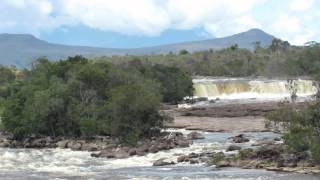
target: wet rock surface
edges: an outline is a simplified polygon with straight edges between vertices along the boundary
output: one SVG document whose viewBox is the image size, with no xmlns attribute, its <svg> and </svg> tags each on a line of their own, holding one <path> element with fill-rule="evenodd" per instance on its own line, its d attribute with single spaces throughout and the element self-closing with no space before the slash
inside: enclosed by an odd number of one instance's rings
<svg viewBox="0 0 320 180">
<path fill-rule="evenodd" d="M 273 143 L 269 142 L 268 144 L 253 148 L 245 148 L 240 150 L 238 154 L 225 154 L 221 152 L 219 153 L 213 154 L 211 158 L 206 162 L 210 165 L 215 165 L 216 168 L 233 167 L 238 167 L 248 169 L 264 169 L 272 171 L 292 172 L 303 173 L 315 174 L 320 173 L 320 167 L 310 162 L 310 152 L 291 153 L 285 152 L 285 145 L 281 144 L 277 144 L 277 140 L 272 140 Z M 228 149 L 233 146 L 239 149 L 238 146 L 231 145 Z"/>
<path fill-rule="evenodd" d="M 106 136 L 99 136 L 87 138 L 79 138 L 77 139 L 73 138 L 59 137 L 55 138 L 49 137 L 41 137 L 31 136 L 22 140 L 14 140 L 10 135 L 6 134 L 7 135 L 1 134 L 0 139 L 0 147 L 5 148 L 66 148 L 77 151 L 94 151 L 91 155 L 92 157 L 111 158 L 116 158 L 120 159 L 127 158 L 134 155 L 143 156 L 149 153 L 156 153 L 160 151 L 167 150 L 175 148 L 183 148 L 188 147 L 193 142 L 181 133 L 177 132 L 163 132 L 159 136 L 141 140 L 134 146 L 125 145 L 120 143 L 119 139 Z M 203 138 L 200 133 L 194 135 L 194 138 Z"/>
<path fill-rule="evenodd" d="M 232 137 L 228 138 L 230 139 L 235 143 L 243 143 L 251 141 L 248 139 L 250 138 L 245 137 L 245 135 L 243 134 L 239 134 L 239 135 Z"/>
<path fill-rule="evenodd" d="M 241 150 L 241 147 L 236 145 L 230 145 L 226 150 L 227 152 L 232 151 Z"/>
<path fill-rule="evenodd" d="M 188 139 L 193 140 L 201 139 L 205 139 L 205 138 L 201 133 L 194 131 L 190 133 L 187 135 L 187 137 Z"/>
<path fill-rule="evenodd" d="M 165 158 L 160 158 L 162 159 L 159 159 L 153 163 L 153 166 L 161 166 L 174 165 L 175 163 L 174 162 L 169 160 Z"/>
</svg>

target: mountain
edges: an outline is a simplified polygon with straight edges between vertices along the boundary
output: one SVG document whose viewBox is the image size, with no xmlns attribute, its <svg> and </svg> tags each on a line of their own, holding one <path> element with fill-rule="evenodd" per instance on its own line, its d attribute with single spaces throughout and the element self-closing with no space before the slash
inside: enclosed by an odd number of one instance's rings
<svg viewBox="0 0 320 180">
<path fill-rule="evenodd" d="M 140 55 L 157 54 L 180 51 L 181 49 L 185 49 L 191 52 L 195 51 L 213 49 L 219 49 L 228 47 L 233 44 L 237 44 L 241 48 L 253 49 L 253 43 L 259 41 L 263 47 L 270 45 L 274 37 L 259 29 L 251 29 L 251 30 L 230 36 L 226 37 L 199 41 L 188 42 L 173 44 L 150 47 L 142 48 L 125 49 L 109 48 L 102 48 L 79 46 L 73 46 L 50 43 L 39 39 L 31 35 L 25 34 L 0 34 L 0 64 L 7 65 L 14 65 L 18 67 L 28 67 L 36 58 L 45 56 L 53 60 L 66 59 L 68 56 L 81 55 L 88 57 L 108 55 L 123 55 L 127 54 L 134 55 Z"/>
</svg>

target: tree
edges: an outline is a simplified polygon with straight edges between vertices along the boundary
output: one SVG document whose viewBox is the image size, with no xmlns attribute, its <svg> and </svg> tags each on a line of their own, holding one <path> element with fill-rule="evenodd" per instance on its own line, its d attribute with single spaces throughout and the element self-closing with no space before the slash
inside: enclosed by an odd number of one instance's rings
<svg viewBox="0 0 320 180">
<path fill-rule="evenodd" d="M 274 38 L 272 41 L 272 42 L 269 48 L 270 48 L 272 52 L 276 52 L 283 51 L 287 50 L 290 46 L 289 42 L 287 41 L 283 41 L 280 39 Z"/>
<path fill-rule="evenodd" d="M 230 46 L 230 49 L 234 51 L 238 49 L 238 47 L 239 49 L 238 44 L 234 44 Z"/>
<path fill-rule="evenodd" d="M 185 97 L 194 95 L 193 94 L 193 88 L 192 77 L 187 73 L 178 68 L 174 67 L 169 67 L 161 65 L 156 65 L 151 69 L 152 74 L 151 76 L 155 79 L 161 83 L 161 93 L 163 96 L 163 101 L 169 103 L 174 103 L 176 104 L 181 101 Z"/>
<path fill-rule="evenodd" d="M 180 56 L 181 55 L 185 55 L 190 53 L 185 49 L 183 49 L 179 51 Z"/>
<path fill-rule="evenodd" d="M 145 82 L 128 85 L 122 85 L 118 87 L 113 88 L 110 92 L 110 100 L 107 102 L 105 107 L 110 124 L 110 128 L 111 134 L 115 136 L 122 137 L 122 140 L 129 144 L 133 144 L 143 135 L 147 134 L 153 128 L 162 128 L 163 126 L 164 117 L 158 114 L 160 103 L 161 98 L 158 86 L 151 81 L 145 81 Z"/>
</svg>

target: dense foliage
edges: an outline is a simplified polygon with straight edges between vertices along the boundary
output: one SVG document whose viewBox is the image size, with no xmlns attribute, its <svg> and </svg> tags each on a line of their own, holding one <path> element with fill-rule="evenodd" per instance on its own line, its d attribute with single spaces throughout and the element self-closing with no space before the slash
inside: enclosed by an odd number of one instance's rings
<svg viewBox="0 0 320 180">
<path fill-rule="evenodd" d="M 295 109 L 291 107 L 284 107 L 274 112 L 267 114 L 268 125 L 280 125 L 287 131 L 284 135 L 284 139 L 285 143 L 288 147 L 288 151 L 295 153 L 298 153 L 306 151 L 311 153 L 312 160 L 317 163 L 320 163 L 320 100 L 316 101 L 318 102 L 308 105 L 302 109 Z"/>
<path fill-rule="evenodd" d="M 134 65 L 124 66 L 119 66 L 106 62 L 100 62 L 90 61 L 80 56 L 76 56 L 63 61 L 51 62 L 46 59 L 39 59 L 33 66 L 31 70 L 26 70 L 23 78 L 17 80 L 11 83 L 9 87 L 9 93 L 4 102 L 4 111 L 2 114 L 2 122 L 5 129 L 13 133 L 17 138 L 21 138 L 27 135 L 36 134 L 55 136 L 76 136 L 109 135 L 120 137 L 124 141 L 128 143 L 135 143 L 141 136 L 146 135 L 153 129 L 162 127 L 165 117 L 159 114 L 160 103 L 162 99 L 162 92 L 167 102 L 180 100 L 183 96 L 191 95 L 192 91 L 183 89 L 185 84 L 192 84 L 191 77 L 179 70 L 163 66 L 145 66 L 146 72 L 143 72 Z M 172 95 L 172 99 L 167 98 Z"/>
</svg>

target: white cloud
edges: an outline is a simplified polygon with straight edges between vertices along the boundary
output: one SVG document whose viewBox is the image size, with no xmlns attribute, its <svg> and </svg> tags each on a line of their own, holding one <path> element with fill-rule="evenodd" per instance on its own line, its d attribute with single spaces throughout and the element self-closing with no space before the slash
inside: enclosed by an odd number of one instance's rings
<svg viewBox="0 0 320 180">
<path fill-rule="evenodd" d="M 273 29 L 277 32 L 281 32 L 294 33 L 300 31 L 301 26 L 299 18 L 298 18 L 294 16 L 290 16 L 286 14 L 281 14 L 277 20 L 272 24 Z"/>
<path fill-rule="evenodd" d="M 59 27 L 59 23 L 58 19 L 56 19 L 50 16 L 53 10 L 52 3 L 48 0 L 5 0 L 0 3 L 0 32 L 21 33 L 27 33 L 38 34 L 44 30 L 49 30 L 54 28 Z"/>
<path fill-rule="evenodd" d="M 317 31 L 319 27 L 318 19 L 320 18 L 319 8 L 314 0 L 292 0 L 272 2 L 265 0 L 153 0 L 44 0 L 2 0 L 0 3 L 0 32 L 19 33 L 31 33 L 36 35 L 40 33 L 70 26 L 82 25 L 103 31 L 111 31 L 124 34 L 146 36 L 157 36 L 167 29 L 182 29 L 203 28 L 206 33 L 219 37 L 233 34 L 253 28 L 261 28 L 281 38 L 286 38 L 292 42 L 297 43 L 314 38 L 318 35 Z M 270 12 L 263 11 L 265 7 L 270 7 L 275 11 Z"/>
<path fill-rule="evenodd" d="M 245 15 L 243 16 L 237 17 L 233 19 L 231 19 L 227 21 L 218 21 L 211 23 L 205 24 L 205 28 L 209 33 L 214 34 L 218 37 L 223 37 L 221 36 L 229 35 L 245 31 L 251 28 L 260 28 L 261 26 L 261 24 L 253 19 L 251 16 Z"/>
<path fill-rule="evenodd" d="M 156 35 L 160 34 L 163 30 L 168 28 L 170 24 L 170 20 L 164 9 L 158 6 L 155 1 L 145 0 L 134 1 L 122 0 L 93 0 L 87 1 L 70 0 L 66 1 L 61 1 L 63 9 L 63 15 L 69 17 L 76 22 L 94 28 L 106 31 L 113 31 L 122 33 L 127 34 L 133 34 Z"/>
<path fill-rule="evenodd" d="M 314 0 L 293 0 L 290 5 L 291 10 L 296 11 L 305 11 L 309 9 L 313 6 L 314 2 Z"/>
<path fill-rule="evenodd" d="M 305 43 L 313 40 L 313 38 L 316 34 L 317 33 L 311 31 L 306 33 L 295 35 L 292 39 L 292 43 L 294 44 L 301 45 L 305 44 Z"/>
<path fill-rule="evenodd" d="M 88 1 L 70 0 L 6 0 L 0 3 L 0 10 L 5 13 L 0 14 L 0 19 L 8 25 L 0 24 L 0 31 L 18 32 L 22 31 L 29 33 L 37 34 L 42 31 L 48 31 L 64 25 L 67 26 L 79 24 L 104 31 L 112 31 L 127 34 L 155 36 L 168 29 L 189 29 L 197 27 L 203 27 L 207 29 L 215 24 L 220 24 L 219 29 L 229 29 L 225 31 L 211 29 L 208 33 L 216 33 L 220 35 L 227 35 L 237 31 L 232 27 L 247 24 L 245 28 L 250 28 L 254 23 L 253 17 L 249 17 L 250 12 L 255 5 L 264 0 L 246 0 L 242 1 L 224 0 L 134 0 L 92 0 Z M 243 17 L 247 18 L 248 22 L 240 22 Z"/>
</svg>

